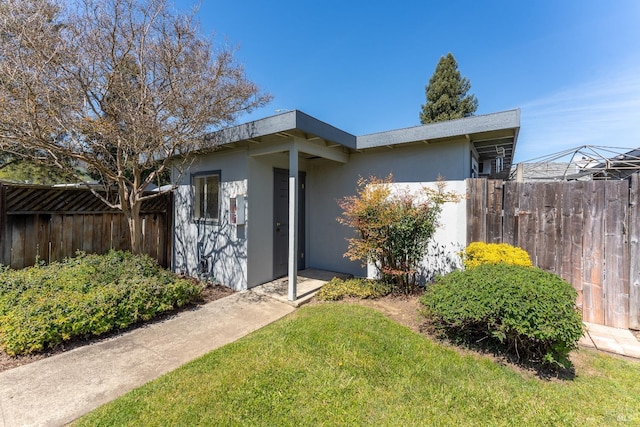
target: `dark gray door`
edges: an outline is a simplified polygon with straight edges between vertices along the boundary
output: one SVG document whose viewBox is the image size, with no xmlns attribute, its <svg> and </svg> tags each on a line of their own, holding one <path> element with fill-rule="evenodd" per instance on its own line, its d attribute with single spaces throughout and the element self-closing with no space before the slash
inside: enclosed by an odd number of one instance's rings
<svg viewBox="0 0 640 427">
<path fill-rule="evenodd" d="M 288 261 L 289 217 L 288 213 L 289 205 L 289 171 L 282 169 L 274 169 L 274 277 L 281 277 L 287 275 L 288 265 Z M 298 180 L 299 190 L 298 229 L 298 270 L 304 269 L 305 265 L 304 259 L 305 237 L 305 184 L 306 174 L 300 171 Z"/>
</svg>

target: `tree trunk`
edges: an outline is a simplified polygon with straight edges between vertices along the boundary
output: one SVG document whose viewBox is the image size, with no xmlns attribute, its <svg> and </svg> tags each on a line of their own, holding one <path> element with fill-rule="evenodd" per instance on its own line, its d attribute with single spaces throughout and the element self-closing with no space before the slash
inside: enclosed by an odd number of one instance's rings
<svg viewBox="0 0 640 427">
<path fill-rule="evenodd" d="M 144 231 L 142 225 L 142 219 L 140 213 L 140 208 L 141 202 L 136 201 L 133 206 L 130 206 L 129 213 L 127 217 L 130 235 L 131 249 L 132 254 L 142 254 L 143 250 Z"/>
</svg>

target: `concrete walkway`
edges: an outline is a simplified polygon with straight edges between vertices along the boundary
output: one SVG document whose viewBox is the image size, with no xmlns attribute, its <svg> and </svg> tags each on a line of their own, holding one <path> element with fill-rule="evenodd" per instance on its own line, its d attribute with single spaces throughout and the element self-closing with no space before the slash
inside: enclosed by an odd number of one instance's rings
<svg viewBox="0 0 640 427">
<path fill-rule="evenodd" d="M 0 426 L 58 426 L 63 425 L 143 384 L 156 378 L 208 352 L 238 339 L 292 312 L 295 307 L 250 291 L 235 294 L 202 306 L 197 309 L 180 313 L 173 318 L 128 332 L 119 336 L 0 373 Z"/>
<path fill-rule="evenodd" d="M 177 368 L 183 364 L 244 336 L 294 311 L 295 307 L 285 300 L 286 282 L 277 281 L 247 292 L 237 293 L 190 311 L 183 312 L 170 319 L 133 330 L 119 336 L 0 373 L 0 427 L 29 426 L 58 426 L 63 425 L 143 384 Z M 580 345 L 640 359 L 640 345 L 631 331 L 587 323 L 588 333 L 580 340 Z M 327 279 L 325 272 L 312 271 L 303 276 L 298 291 L 298 299 L 312 295 Z"/>
<path fill-rule="evenodd" d="M 615 328 L 602 325 L 585 322 L 587 332 L 579 342 L 581 346 L 624 356 L 640 359 L 640 343 L 632 332 L 626 329 Z"/>
</svg>

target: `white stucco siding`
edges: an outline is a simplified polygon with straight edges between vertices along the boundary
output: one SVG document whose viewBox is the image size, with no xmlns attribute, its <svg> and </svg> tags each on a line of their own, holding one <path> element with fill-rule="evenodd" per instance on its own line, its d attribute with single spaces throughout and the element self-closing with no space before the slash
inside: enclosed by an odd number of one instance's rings
<svg viewBox="0 0 640 427">
<path fill-rule="evenodd" d="M 444 181 L 446 184 L 445 191 L 459 194 L 461 199 L 458 203 L 443 203 L 437 229 L 429 246 L 428 252 L 421 265 L 418 274 L 421 282 L 430 281 L 436 275 L 446 273 L 461 267 L 461 261 L 459 253 L 466 245 L 467 218 L 466 213 L 466 183 L 463 179 L 458 181 Z M 407 191 L 411 194 L 419 195 L 416 199 L 420 200 L 420 195 L 424 187 L 437 189 L 437 182 L 425 182 L 421 183 L 394 183 L 392 193 Z M 368 271 L 368 277 L 374 277 L 374 271 L 369 266 Z"/>
<path fill-rule="evenodd" d="M 308 216 L 310 249 L 308 262 L 310 267 L 325 269 L 349 273 L 359 276 L 367 276 L 367 268 L 360 265 L 359 261 L 351 261 L 343 256 L 347 249 L 347 239 L 353 235 L 352 230 L 337 223 L 336 219 L 342 213 L 336 201 L 355 192 L 358 178 L 371 176 L 384 177 L 392 172 L 395 183 L 404 184 L 411 183 L 418 184 L 434 182 L 441 176 L 447 181 L 461 181 L 453 186 L 465 195 L 464 180 L 470 176 L 470 145 L 466 140 L 449 143 L 403 147 L 351 154 L 349 163 L 343 165 L 324 161 L 311 163 L 307 181 L 309 194 L 323 195 L 309 201 L 309 212 Z M 446 206 L 442 216 L 443 231 L 439 230 L 436 241 L 440 244 L 466 245 L 466 205 L 464 201 L 454 206 Z"/>
<path fill-rule="evenodd" d="M 181 177 L 175 193 L 174 246 L 173 264 L 176 272 L 195 276 L 202 274 L 237 290 L 247 289 L 247 225 L 230 225 L 230 198 L 247 194 L 247 155 L 245 150 L 227 153 L 216 152 L 206 156 L 201 156 L 193 162 L 188 172 Z M 219 221 L 213 222 L 194 220 L 193 215 L 194 191 L 192 185 L 192 174 L 211 172 L 220 171 L 219 204 Z M 245 205 L 246 216 L 249 217 L 251 206 L 247 198 Z M 203 272 L 201 265 L 203 261 L 206 265 Z"/>
</svg>

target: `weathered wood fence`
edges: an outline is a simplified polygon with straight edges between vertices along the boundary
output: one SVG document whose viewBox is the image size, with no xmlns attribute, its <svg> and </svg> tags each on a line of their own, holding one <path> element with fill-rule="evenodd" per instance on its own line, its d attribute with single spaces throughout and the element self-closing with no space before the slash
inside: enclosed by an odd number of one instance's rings
<svg viewBox="0 0 640 427">
<path fill-rule="evenodd" d="M 90 253 L 104 253 L 111 249 L 130 250 L 129 230 L 126 219 L 121 212 L 109 208 L 87 189 L 81 188 L 65 188 L 24 185 L 0 184 L 0 264 L 21 268 L 32 265 L 39 259 L 48 262 L 61 260 L 74 255 L 78 250 Z M 142 209 L 142 216 L 144 232 L 143 245 L 145 253 L 158 260 L 161 265 L 168 267 L 171 261 L 171 225 L 172 199 L 170 193 L 144 202 Z"/>
<path fill-rule="evenodd" d="M 504 182 L 500 180 L 472 179 L 467 181 L 468 198 L 467 213 L 468 221 L 467 242 L 480 241 L 495 243 L 505 242 L 520 247 L 527 251 L 535 265 L 559 275 L 572 284 L 578 292 L 578 303 L 585 321 L 621 328 L 640 329 L 640 174 L 634 174 L 630 180 L 614 181 L 530 182 Z"/>
</svg>

